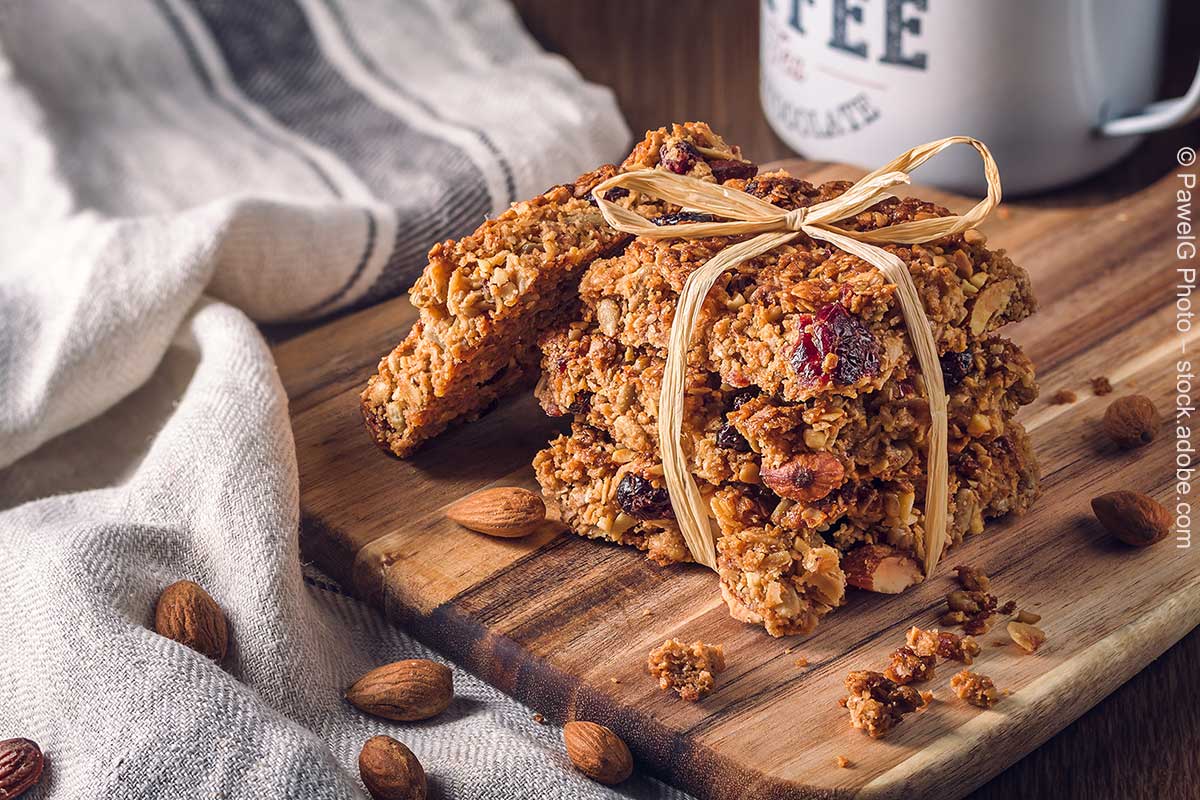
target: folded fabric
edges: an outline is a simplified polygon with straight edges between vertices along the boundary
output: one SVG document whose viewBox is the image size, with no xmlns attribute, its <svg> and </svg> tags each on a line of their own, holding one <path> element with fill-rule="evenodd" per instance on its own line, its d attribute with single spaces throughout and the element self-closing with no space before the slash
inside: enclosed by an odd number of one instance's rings
<svg viewBox="0 0 1200 800">
<path fill-rule="evenodd" d="M 501 0 L 142 0 L 8 4 L 0 12 L 0 399 L 0 739 L 20 735 L 39 741 L 51 764 L 34 798 L 362 798 L 355 757 L 364 739 L 382 732 L 406 741 L 426 766 L 435 798 L 616 797 L 570 770 L 554 729 L 534 724 L 530 711 L 459 671 L 452 709 L 434 722 L 402 726 L 366 717 L 342 701 L 341 690 L 366 669 L 398 658 L 432 655 L 369 610 L 301 567 L 297 548 L 298 486 L 286 396 L 257 323 L 308 319 L 394 295 L 412 283 L 434 241 L 472 229 L 481 218 L 623 152 L 629 136 L 609 92 L 584 83 L 566 62 L 541 52 Z M 153 601 L 164 586 L 180 578 L 201 582 L 227 610 L 232 632 L 230 653 L 222 666 L 152 632 Z M 645 797 L 680 796 L 652 780 L 634 779 L 622 791 Z"/>
</svg>

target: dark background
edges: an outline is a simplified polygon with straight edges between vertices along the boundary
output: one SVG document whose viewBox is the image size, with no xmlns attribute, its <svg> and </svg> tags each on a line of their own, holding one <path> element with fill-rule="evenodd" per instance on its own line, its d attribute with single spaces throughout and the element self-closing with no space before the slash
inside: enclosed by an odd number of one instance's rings
<svg viewBox="0 0 1200 800">
<path fill-rule="evenodd" d="M 634 134 L 675 121 L 705 120 L 759 163 L 795 155 L 769 128 L 761 112 L 758 97 L 758 2 L 745 0 L 513 0 L 531 33 L 548 49 L 568 57 L 588 80 L 611 87 Z M 1200 793 L 1200 629 L 1195 631 L 1072 725 L 970 796 L 974 800 L 1037 798 L 1104 800 L 1196 800 Z M 1131 156 L 1099 176 L 1025 202 L 1047 205 L 1088 203 L 1119 197 L 1153 182 L 1174 168 L 1177 148 L 1200 143 L 1200 122 L 1153 136 Z M 1186 91 L 1200 55 L 1200 0 L 1174 0 L 1170 9 L 1162 97 L 1175 97 Z M 1128 0 L 1132 12 L 1140 0 Z"/>
</svg>

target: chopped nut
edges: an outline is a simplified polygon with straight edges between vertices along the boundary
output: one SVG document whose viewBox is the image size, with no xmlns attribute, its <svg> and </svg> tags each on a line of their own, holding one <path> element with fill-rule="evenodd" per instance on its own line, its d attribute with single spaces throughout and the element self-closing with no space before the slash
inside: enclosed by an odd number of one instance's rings
<svg viewBox="0 0 1200 800">
<path fill-rule="evenodd" d="M 990 578 L 981 570 L 975 567 L 964 565 L 959 565 L 955 567 L 956 577 L 963 588 L 969 591 L 990 591 Z"/>
<path fill-rule="evenodd" d="M 900 685 L 927 681 L 934 677 L 936 661 L 935 655 L 919 656 L 911 647 L 903 646 L 891 653 L 891 661 L 884 673 L 887 678 Z"/>
<path fill-rule="evenodd" d="M 919 656 L 935 655 L 944 659 L 957 661 L 967 664 L 971 664 L 980 651 L 980 647 L 972 636 L 959 637 L 951 632 L 933 630 L 923 630 L 916 626 L 912 626 L 907 633 L 907 644 Z"/>
<path fill-rule="evenodd" d="M 1030 653 L 1036 652 L 1046 639 L 1045 632 L 1031 624 L 1015 621 L 1010 621 L 1007 626 L 1009 635 L 1021 648 Z"/>
<path fill-rule="evenodd" d="M 1109 380 L 1106 376 L 1099 376 L 1091 379 L 1090 381 L 1094 394 L 1098 396 L 1103 396 L 1109 394 L 1114 390 Z"/>
<path fill-rule="evenodd" d="M 532 717 L 533 721 L 538 724 L 545 724 L 546 721 L 544 716 L 540 713 L 534 713 Z"/>
<path fill-rule="evenodd" d="M 1078 395 L 1075 391 L 1068 389 L 1060 389 L 1051 396 L 1050 402 L 1055 405 L 1063 405 L 1075 403 L 1078 399 Z"/>
<path fill-rule="evenodd" d="M 983 708 L 990 708 L 997 704 L 1001 698 L 1000 694 L 996 689 L 992 680 L 987 676 L 966 670 L 962 670 L 951 678 L 951 686 L 959 698 L 972 705 Z"/>
<path fill-rule="evenodd" d="M 714 675 L 725 668 L 723 647 L 708 645 L 700 641 L 687 645 L 675 639 L 669 639 L 649 654 L 648 667 L 651 675 L 657 678 L 662 690 L 674 690 L 684 701 L 695 702 L 711 692 L 715 684 Z"/>
<path fill-rule="evenodd" d="M 934 700 L 934 695 L 932 691 L 927 690 L 923 690 L 919 692 L 919 693 L 926 707 Z"/>
<path fill-rule="evenodd" d="M 836 757 L 836 761 L 838 768 L 847 768 L 852 766 L 852 762 L 848 758 L 843 755 L 839 755 Z"/>
<path fill-rule="evenodd" d="M 967 633 L 976 635 L 986 633 L 992 626 L 991 616 L 995 612 L 998 601 L 995 595 L 989 593 L 990 585 L 990 578 L 978 568 L 960 565 L 955 568 L 958 581 L 963 589 L 949 592 L 945 598 L 949 609 L 941 618 L 943 624 L 960 624 Z"/>
<path fill-rule="evenodd" d="M 801 667 L 805 667 L 809 666 L 809 660 L 805 657 L 802 656 L 797 658 L 794 662 L 796 666 Z"/>
<path fill-rule="evenodd" d="M 849 695 L 839 703 L 849 711 L 852 726 L 865 732 L 872 738 L 880 738 L 899 723 L 904 715 L 924 706 L 925 702 L 921 695 L 911 687 L 898 685 L 879 672 L 861 670 L 850 672 L 844 681 Z"/>
<path fill-rule="evenodd" d="M 1019 610 L 1014 621 L 1027 624 L 1035 624 L 1041 620 L 1041 615 L 1025 610 Z"/>
</svg>

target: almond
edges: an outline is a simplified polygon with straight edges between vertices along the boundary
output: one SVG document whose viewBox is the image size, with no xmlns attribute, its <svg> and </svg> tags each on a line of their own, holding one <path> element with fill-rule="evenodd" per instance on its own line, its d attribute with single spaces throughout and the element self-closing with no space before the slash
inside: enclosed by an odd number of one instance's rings
<svg viewBox="0 0 1200 800">
<path fill-rule="evenodd" d="M 0 741 L 0 799 L 8 800 L 19 796 L 39 782 L 43 771 L 45 760 L 38 744 L 22 737 Z"/>
<path fill-rule="evenodd" d="M 409 659 L 379 667 L 365 674 L 347 690 L 345 696 L 348 701 L 366 713 L 386 719 L 402 721 L 414 721 L 427 719 L 443 712 L 453 700 L 453 682 L 451 670 L 445 665 L 422 659 Z"/>
<path fill-rule="evenodd" d="M 546 509 L 542 497 L 521 487 L 496 487 L 477 492 L 448 506 L 445 513 L 448 518 L 469 529 L 496 537 L 515 538 L 527 535 L 535 530 L 545 521 Z"/>
<path fill-rule="evenodd" d="M 1106 410 L 1102 424 L 1105 432 L 1120 448 L 1131 449 L 1150 443 L 1154 438 L 1161 423 L 1158 412 L 1153 402 L 1145 395 L 1128 395 L 1114 400 Z"/>
<path fill-rule="evenodd" d="M 801 501 L 814 501 L 823 498 L 843 483 L 845 473 L 843 465 L 835 455 L 824 452 L 799 455 L 792 460 L 776 467 L 760 469 L 760 477 L 762 482 L 779 496 Z"/>
<path fill-rule="evenodd" d="M 579 771 L 593 780 L 606 785 L 615 785 L 627 779 L 632 772 L 633 765 L 632 756 L 626 744 L 609 728 L 592 722 L 576 721 L 567 724 L 564 728 L 564 740 L 569 758 Z"/>
<path fill-rule="evenodd" d="M 390 737 L 381 735 L 367 740 L 359 755 L 360 776 L 370 795 L 376 800 L 427 800 L 427 779 L 423 768 L 417 758 L 406 745 Z"/>
<path fill-rule="evenodd" d="M 1164 539 L 1170 534 L 1172 527 L 1171 514 L 1165 507 L 1146 495 L 1130 491 L 1115 491 L 1096 497 L 1091 502 L 1094 514 L 1109 533 L 1126 544 L 1139 547 L 1149 546 Z"/>
<path fill-rule="evenodd" d="M 158 598 L 155 615 L 155 629 L 157 633 L 182 644 L 218 662 L 224 659 L 228 645 L 228 631 L 226 619 L 220 607 L 204 588 L 193 582 L 184 580 L 168 586 Z"/>
<path fill-rule="evenodd" d="M 1012 640 L 1028 653 L 1036 652 L 1046 640 L 1046 635 L 1043 630 L 1031 624 L 1015 621 L 1010 621 L 1007 626 L 1008 634 Z"/>
<path fill-rule="evenodd" d="M 922 580 L 923 575 L 920 565 L 909 555 L 886 545 L 868 544 L 856 548 L 843 556 L 841 563 L 848 584 L 860 589 L 887 594 L 898 594 Z"/>
</svg>

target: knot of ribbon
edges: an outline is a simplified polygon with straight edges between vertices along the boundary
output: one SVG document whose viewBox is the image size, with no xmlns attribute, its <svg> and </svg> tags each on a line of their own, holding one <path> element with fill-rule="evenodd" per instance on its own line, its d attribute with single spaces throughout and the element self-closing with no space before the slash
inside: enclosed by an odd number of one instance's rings
<svg viewBox="0 0 1200 800">
<path fill-rule="evenodd" d="M 965 231 L 980 224 L 1001 201 L 1000 173 L 985 144 L 971 137 L 954 136 L 917 146 L 860 179 L 837 198 L 789 212 L 740 190 L 661 170 L 643 170 L 618 174 L 592 189 L 598 206 L 610 226 L 623 232 L 654 239 L 753 236 L 721 250 L 685 280 L 672 321 L 658 411 L 658 434 L 666 487 L 681 532 L 694 560 L 715 570 L 717 566 L 715 538 L 705 502 L 689 470 L 681 441 L 687 356 L 692 333 L 708 292 L 723 272 L 789 242 L 802 233 L 828 243 L 873 265 L 896 287 L 905 324 L 921 371 L 931 416 L 927 458 L 924 537 L 917 542 L 927 576 L 931 574 L 945 546 L 948 484 L 947 401 L 938 353 L 929 321 L 907 265 L 878 244 L 918 244 Z M 961 143 L 973 147 L 982 158 L 988 189 L 986 197 L 964 214 L 916 220 L 865 231 L 847 230 L 837 225 L 891 196 L 890 187 L 911 182 L 908 173 L 948 147 Z M 661 226 L 604 198 L 605 193 L 616 186 L 724 220 Z"/>
</svg>

